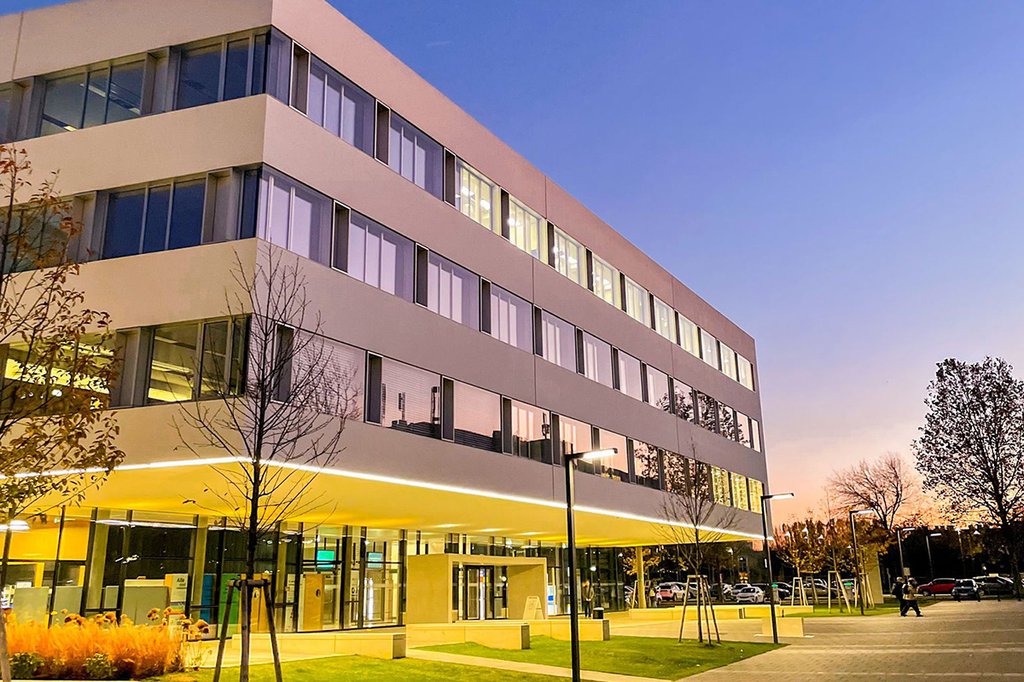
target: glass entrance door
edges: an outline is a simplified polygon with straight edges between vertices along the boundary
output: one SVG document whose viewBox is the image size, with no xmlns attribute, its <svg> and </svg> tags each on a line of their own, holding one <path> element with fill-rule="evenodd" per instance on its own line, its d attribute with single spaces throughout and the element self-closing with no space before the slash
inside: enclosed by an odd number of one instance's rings
<svg viewBox="0 0 1024 682">
<path fill-rule="evenodd" d="M 505 567 L 485 566 L 464 566 L 462 580 L 463 587 L 461 616 L 462 620 L 490 620 L 507 618 L 507 594 L 506 585 L 507 577 Z"/>
</svg>

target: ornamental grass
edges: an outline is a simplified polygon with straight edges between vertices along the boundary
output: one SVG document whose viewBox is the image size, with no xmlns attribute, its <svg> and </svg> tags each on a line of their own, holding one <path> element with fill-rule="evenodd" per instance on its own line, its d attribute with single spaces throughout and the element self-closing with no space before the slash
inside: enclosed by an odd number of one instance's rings
<svg viewBox="0 0 1024 682">
<path fill-rule="evenodd" d="M 169 626 L 169 612 L 145 625 L 135 625 L 125 618 L 119 623 L 112 612 L 87 619 L 75 614 L 63 615 L 53 627 L 35 623 L 19 623 L 9 616 L 7 626 L 9 654 L 16 677 L 44 679 L 139 679 L 181 670 L 193 624 L 187 621 L 178 621 Z"/>
</svg>

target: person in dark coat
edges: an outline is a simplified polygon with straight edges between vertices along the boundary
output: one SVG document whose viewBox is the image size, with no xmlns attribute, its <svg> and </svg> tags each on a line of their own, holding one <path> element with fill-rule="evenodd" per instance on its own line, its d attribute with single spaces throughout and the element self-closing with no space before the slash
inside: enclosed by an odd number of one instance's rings
<svg viewBox="0 0 1024 682">
<path fill-rule="evenodd" d="M 907 612 L 907 604 L 904 598 L 905 585 L 903 577 L 898 577 L 892 591 L 894 597 L 898 600 L 900 616 L 906 616 Z"/>
</svg>

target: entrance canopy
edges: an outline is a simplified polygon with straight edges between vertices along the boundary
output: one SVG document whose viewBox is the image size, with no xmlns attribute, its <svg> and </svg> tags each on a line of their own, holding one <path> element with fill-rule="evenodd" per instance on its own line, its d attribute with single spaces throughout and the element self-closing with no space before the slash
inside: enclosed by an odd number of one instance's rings
<svg viewBox="0 0 1024 682">
<path fill-rule="evenodd" d="M 334 468 L 314 473 L 295 466 L 297 476 L 313 478 L 305 492 L 300 512 L 284 519 L 295 522 L 364 525 L 369 527 L 502 536 L 552 542 L 565 542 L 565 508 L 562 502 L 549 499 L 507 495 L 498 490 L 472 489 Z M 88 494 L 82 505 L 109 508 L 231 516 L 232 509 L 210 491 L 226 485 L 220 472 L 242 464 L 232 459 L 194 459 L 125 465 L 116 470 L 102 486 Z M 669 523 L 662 518 L 640 516 L 613 509 L 576 505 L 577 541 L 580 546 L 628 546 L 680 542 L 679 533 L 668 533 Z M 739 531 L 726 531 L 721 540 L 756 539 L 760 535 Z"/>
</svg>

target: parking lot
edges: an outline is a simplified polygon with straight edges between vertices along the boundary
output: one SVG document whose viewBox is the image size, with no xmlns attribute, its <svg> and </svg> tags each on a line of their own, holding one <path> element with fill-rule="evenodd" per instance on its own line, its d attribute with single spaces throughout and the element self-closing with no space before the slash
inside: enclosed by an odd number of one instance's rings
<svg viewBox="0 0 1024 682">
<path fill-rule="evenodd" d="M 810 619 L 805 621 L 806 638 L 791 641 L 787 647 L 687 679 L 710 682 L 740 680 L 848 680 L 941 678 L 947 680 L 1024 679 L 1024 602 L 986 600 L 980 602 L 970 601 L 961 602 L 943 601 L 927 608 L 923 618 L 902 618 L 896 615 Z"/>
</svg>

